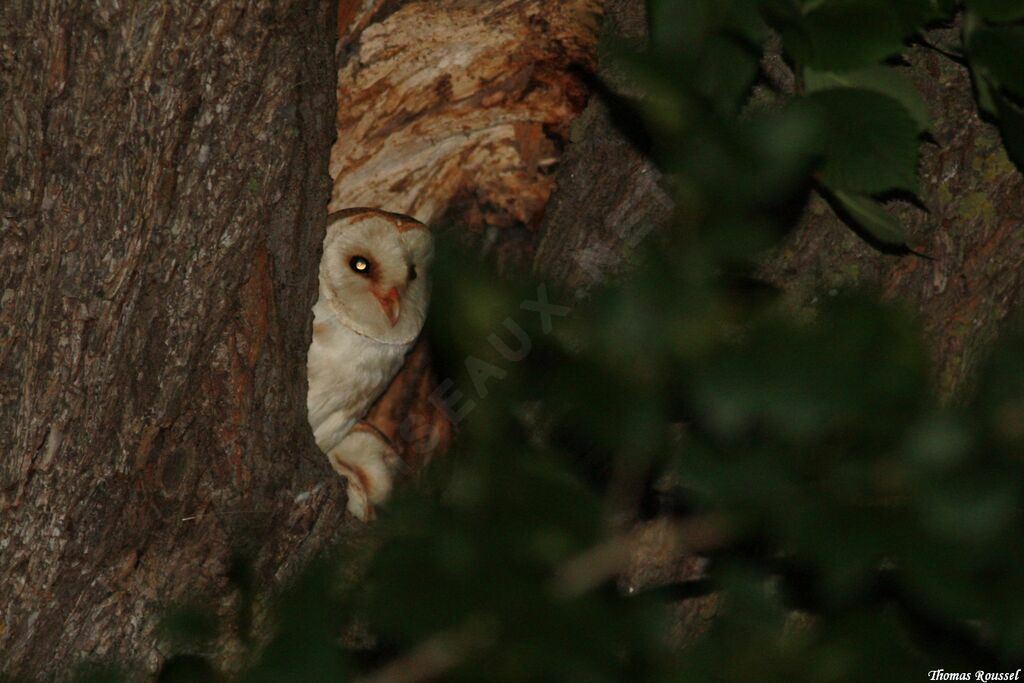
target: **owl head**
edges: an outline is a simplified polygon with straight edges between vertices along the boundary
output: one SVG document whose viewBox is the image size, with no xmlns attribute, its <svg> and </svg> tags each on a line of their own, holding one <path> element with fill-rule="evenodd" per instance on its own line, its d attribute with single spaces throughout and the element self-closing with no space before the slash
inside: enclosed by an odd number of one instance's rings
<svg viewBox="0 0 1024 683">
<path fill-rule="evenodd" d="M 329 217 L 320 270 L 320 297 L 325 298 L 341 324 L 363 336 L 387 344 L 409 344 L 419 335 L 425 320 L 430 296 L 429 270 L 433 256 L 433 239 L 427 227 L 411 217 L 374 209 L 356 208 L 333 213 Z"/>
</svg>

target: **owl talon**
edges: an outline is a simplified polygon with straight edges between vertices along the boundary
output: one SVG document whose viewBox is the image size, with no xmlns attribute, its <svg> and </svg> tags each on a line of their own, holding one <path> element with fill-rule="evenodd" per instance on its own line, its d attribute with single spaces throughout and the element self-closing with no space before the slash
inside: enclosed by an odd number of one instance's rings
<svg viewBox="0 0 1024 683">
<path fill-rule="evenodd" d="M 365 522 L 375 518 L 375 507 L 387 499 L 392 489 L 394 477 L 400 466 L 401 462 L 396 452 L 387 440 L 374 429 L 357 426 L 328 455 L 333 468 L 348 481 L 348 512 L 361 521 Z"/>
</svg>

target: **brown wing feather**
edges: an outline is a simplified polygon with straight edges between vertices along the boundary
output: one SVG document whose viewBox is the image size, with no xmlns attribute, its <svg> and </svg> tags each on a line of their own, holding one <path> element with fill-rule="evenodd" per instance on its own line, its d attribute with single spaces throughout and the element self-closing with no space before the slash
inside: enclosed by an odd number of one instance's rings
<svg viewBox="0 0 1024 683">
<path fill-rule="evenodd" d="M 415 229 L 427 229 L 426 225 L 415 219 L 405 215 L 374 208 L 364 207 L 352 207 L 333 212 L 329 214 L 327 219 L 328 225 L 337 221 L 365 215 L 374 215 L 384 217 L 390 219 L 395 225 L 396 229 L 399 233 Z"/>
</svg>

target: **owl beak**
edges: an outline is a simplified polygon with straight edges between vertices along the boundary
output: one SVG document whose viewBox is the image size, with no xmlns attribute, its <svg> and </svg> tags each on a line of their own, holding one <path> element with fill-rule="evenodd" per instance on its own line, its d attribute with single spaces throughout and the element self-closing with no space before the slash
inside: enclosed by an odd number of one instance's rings
<svg viewBox="0 0 1024 683">
<path fill-rule="evenodd" d="M 393 327 L 398 323 L 400 312 L 400 294 L 397 288 L 393 287 L 387 293 L 381 294 L 376 291 L 372 292 L 380 305 L 391 325 Z"/>
</svg>

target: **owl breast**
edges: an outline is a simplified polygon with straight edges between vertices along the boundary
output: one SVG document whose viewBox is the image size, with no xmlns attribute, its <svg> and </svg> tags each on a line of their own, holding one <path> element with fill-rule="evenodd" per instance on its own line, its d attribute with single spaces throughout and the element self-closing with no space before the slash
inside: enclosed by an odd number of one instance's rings
<svg viewBox="0 0 1024 683">
<path fill-rule="evenodd" d="M 399 369 L 412 344 L 387 344 L 368 338 L 340 324 L 322 298 L 314 308 L 314 334 L 308 357 L 308 375 L 309 389 L 307 404 L 309 421 L 320 449 L 326 453 L 336 446 L 387 387 Z"/>
</svg>

